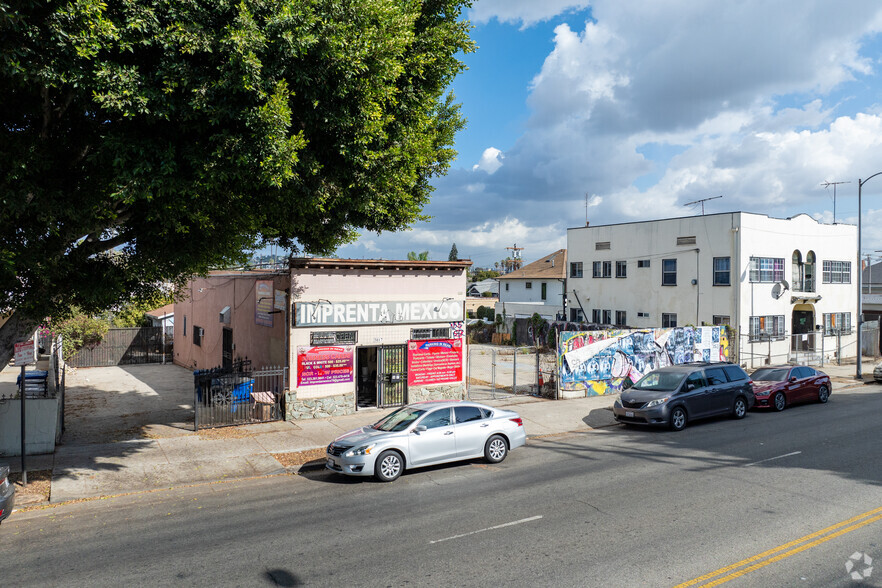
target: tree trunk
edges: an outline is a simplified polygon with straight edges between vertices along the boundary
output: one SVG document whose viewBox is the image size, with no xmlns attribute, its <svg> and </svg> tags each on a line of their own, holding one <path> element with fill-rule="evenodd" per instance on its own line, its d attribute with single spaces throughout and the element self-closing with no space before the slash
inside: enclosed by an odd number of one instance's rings
<svg viewBox="0 0 882 588">
<path fill-rule="evenodd" d="M 31 338 L 38 325 L 37 321 L 23 317 L 18 313 L 14 312 L 0 328 L 0 367 L 5 367 L 14 355 L 14 347 L 15 343 L 23 342 Z"/>
</svg>

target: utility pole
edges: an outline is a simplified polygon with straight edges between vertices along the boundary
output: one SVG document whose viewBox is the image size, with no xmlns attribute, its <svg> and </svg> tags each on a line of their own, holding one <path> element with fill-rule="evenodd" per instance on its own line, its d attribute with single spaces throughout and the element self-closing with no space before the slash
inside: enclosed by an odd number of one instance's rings
<svg viewBox="0 0 882 588">
<path fill-rule="evenodd" d="M 684 206 L 691 206 L 701 204 L 701 214 L 704 215 L 705 213 L 704 202 L 724 197 L 721 195 L 718 196 L 701 199 L 691 202 L 684 204 Z"/>
<path fill-rule="evenodd" d="M 521 262 L 521 256 L 520 252 L 525 249 L 523 247 L 519 247 L 515 244 L 511 247 L 506 247 L 507 250 L 511 250 L 512 254 L 510 258 L 510 262 L 507 262 L 508 272 L 513 271 L 520 268 Z"/>
<path fill-rule="evenodd" d="M 847 184 L 851 183 L 850 181 L 830 182 L 826 181 L 821 184 L 826 190 L 831 184 L 834 188 L 833 203 L 833 224 L 836 224 L 836 186 L 840 184 Z"/>
</svg>

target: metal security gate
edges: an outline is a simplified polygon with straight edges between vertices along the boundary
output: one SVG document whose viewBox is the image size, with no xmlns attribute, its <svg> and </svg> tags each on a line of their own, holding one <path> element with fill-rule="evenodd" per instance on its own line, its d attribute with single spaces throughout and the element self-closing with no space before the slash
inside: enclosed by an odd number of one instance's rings
<svg viewBox="0 0 882 588">
<path fill-rule="evenodd" d="M 173 340 L 171 328 L 163 332 L 164 327 L 141 327 L 139 328 L 125 328 L 109 329 L 99 344 L 91 348 L 85 347 L 66 360 L 67 364 L 73 367 L 102 367 L 123 365 L 173 362 Z"/>
<path fill-rule="evenodd" d="M 378 394 L 377 403 L 378 407 L 389 407 L 407 404 L 407 353 L 405 344 L 395 346 L 384 346 L 379 349 L 378 360 Z"/>
<path fill-rule="evenodd" d="M 287 382 L 287 368 L 275 367 L 252 371 L 246 362 L 233 363 L 232 369 L 216 368 L 209 370 L 198 370 L 194 372 L 194 384 L 195 430 L 207 428 L 282 420 L 283 415 L 281 401 Z"/>
</svg>

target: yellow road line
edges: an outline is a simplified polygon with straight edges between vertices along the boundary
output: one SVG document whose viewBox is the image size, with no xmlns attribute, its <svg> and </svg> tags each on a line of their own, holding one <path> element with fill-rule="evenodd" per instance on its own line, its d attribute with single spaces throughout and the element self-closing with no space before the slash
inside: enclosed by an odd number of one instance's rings
<svg viewBox="0 0 882 588">
<path fill-rule="evenodd" d="M 728 575 L 704 586 L 715 586 L 800 552 L 866 525 L 882 519 L 882 506 L 782 545 L 766 551 L 678 585 L 674 588 L 683 588 L 696 585 L 719 576 Z M 768 560 L 736 572 L 740 568 L 766 558 L 772 555 L 786 550 L 790 550 Z M 868 517 L 873 517 L 856 524 L 851 524 Z M 825 535 L 827 536 L 815 541 L 810 541 Z M 831 534 L 827 534 L 837 530 L 841 530 Z M 807 541 L 811 542 L 800 546 Z"/>
</svg>

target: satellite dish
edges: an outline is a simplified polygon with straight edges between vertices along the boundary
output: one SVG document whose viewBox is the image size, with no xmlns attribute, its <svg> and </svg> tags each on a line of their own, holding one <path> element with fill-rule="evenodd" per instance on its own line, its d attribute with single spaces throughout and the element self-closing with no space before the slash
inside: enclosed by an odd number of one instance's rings
<svg viewBox="0 0 882 588">
<path fill-rule="evenodd" d="M 779 283 L 775 283 L 772 288 L 771 294 L 774 299 L 779 299 L 783 293 L 784 289 L 783 289 L 781 284 Z"/>
<path fill-rule="evenodd" d="M 781 280 L 783 281 L 779 282 L 783 288 L 784 291 L 788 290 L 790 288 L 789 283 L 785 280 Z"/>
</svg>

